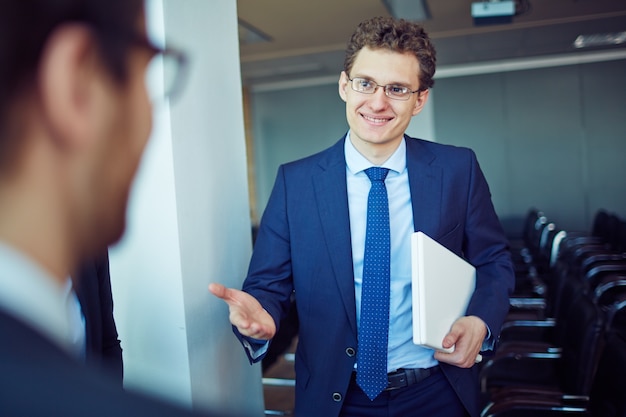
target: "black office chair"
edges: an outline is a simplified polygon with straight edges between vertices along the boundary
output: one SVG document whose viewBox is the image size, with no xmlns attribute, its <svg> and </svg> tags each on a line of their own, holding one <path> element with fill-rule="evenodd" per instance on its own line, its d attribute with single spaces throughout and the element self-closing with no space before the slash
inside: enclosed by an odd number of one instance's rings
<svg viewBox="0 0 626 417">
<path fill-rule="evenodd" d="M 497 404 L 493 403 L 484 409 L 481 415 L 483 417 L 568 417 L 577 416 L 600 417 L 626 417 L 626 340 L 619 332 L 611 332 L 606 339 L 593 381 L 588 403 L 577 404 L 570 401 L 553 397 L 529 396 L 512 396 L 501 401 Z"/>
<path fill-rule="evenodd" d="M 583 279 L 591 290 L 594 290 L 599 285 L 605 282 L 607 276 L 615 275 L 617 274 L 626 275 L 626 261 L 622 260 L 620 261 L 609 261 L 600 263 L 592 267 L 583 274 Z"/>
<path fill-rule="evenodd" d="M 617 248 L 616 246 L 615 251 L 626 252 L 626 221 L 622 220 L 619 226 L 619 230 Z"/>
<path fill-rule="evenodd" d="M 570 274 L 568 270 L 560 270 L 556 272 L 545 300 L 544 317 L 515 319 L 505 321 L 502 326 L 500 336 L 500 346 L 509 342 L 540 342 L 553 347 L 560 347 L 565 327 L 569 317 L 569 312 L 578 295 L 586 293 L 588 290 L 584 282 L 577 277 Z"/>
<path fill-rule="evenodd" d="M 626 339 L 617 332 L 611 332 L 607 338 L 606 345 L 598 367 L 595 380 L 591 391 L 589 409 L 593 416 L 604 417 L 626 417 Z"/>
<path fill-rule="evenodd" d="M 539 319 L 546 318 L 545 310 L 547 301 L 546 296 L 552 283 L 552 279 L 561 240 L 567 235 L 566 231 L 558 229 L 554 223 L 548 223 L 541 226 L 541 232 L 537 237 L 538 241 L 534 250 L 534 255 L 529 258 L 528 272 L 524 275 L 516 274 L 516 287 L 510 299 L 511 307 L 506 321 L 528 319 Z"/>
<path fill-rule="evenodd" d="M 507 415 L 540 415 L 539 411 L 548 413 L 552 409 L 569 407 L 582 415 L 588 414 L 589 398 L 594 375 L 603 346 L 604 316 L 599 307 L 583 292 L 579 292 L 571 304 L 564 327 L 562 345 L 558 347 L 539 343 L 519 342 L 503 343 L 494 357 L 485 364 L 481 371 L 481 391 L 490 396 L 490 402 L 483 411 L 484 416 Z"/>
<path fill-rule="evenodd" d="M 522 248 L 512 248 L 512 256 L 516 279 L 513 297 L 518 297 L 541 296 L 543 293 L 543 284 L 540 280 L 535 258 L 538 254 L 540 243 L 541 235 L 544 228 L 548 223 L 547 219 L 541 212 L 533 208 L 529 210 L 524 223 L 524 228 L 522 232 Z"/>
<path fill-rule="evenodd" d="M 620 300 L 626 293 L 626 274 L 611 274 L 605 276 L 600 284 L 597 285 L 593 291 L 593 300 L 600 306 L 609 306 Z"/>
<path fill-rule="evenodd" d="M 606 308 L 607 318 L 606 343 L 596 374 L 592 387 L 589 407 L 593 416 L 610 417 L 626 417 L 626 292 L 621 292 L 616 295 L 613 303 Z"/>
</svg>

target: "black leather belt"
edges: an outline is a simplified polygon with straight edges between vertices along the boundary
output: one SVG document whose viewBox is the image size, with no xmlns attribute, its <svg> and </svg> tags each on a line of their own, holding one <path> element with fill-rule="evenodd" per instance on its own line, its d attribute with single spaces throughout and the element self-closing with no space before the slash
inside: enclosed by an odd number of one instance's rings
<svg viewBox="0 0 626 417">
<path fill-rule="evenodd" d="M 388 391 L 403 388 L 422 381 L 440 370 L 439 366 L 435 366 L 430 368 L 400 369 L 397 370 L 388 374 L 388 387 L 383 391 Z M 352 379 L 355 384 L 356 382 L 356 372 L 355 372 Z"/>
<path fill-rule="evenodd" d="M 430 368 L 400 369 L 388 374 L 388 385 L 385 391 L 393 390 L 405 387 L 419 382 L 427 378 L 435 373 L 440 369 L 438 365 Z"/>
</svg>

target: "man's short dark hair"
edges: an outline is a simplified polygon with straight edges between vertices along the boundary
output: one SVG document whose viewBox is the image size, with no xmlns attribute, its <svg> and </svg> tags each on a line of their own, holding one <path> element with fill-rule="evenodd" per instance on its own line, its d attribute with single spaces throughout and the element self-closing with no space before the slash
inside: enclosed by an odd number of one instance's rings
<svg viewBox="0 0 626 417">
<path fill-rule="evenodd" d="M 434 84 L 433 76 L 435 72 L 436 56 L 435 48 L 423 28 L 418 24 L 401 19 L 397 20 L 390 17 L 376 17 L 360 23 L 350 39 L 347 46 L 344 64 L 344 71 L 349 75 L 357 55 L 362 48 L 367 47 L 373 50 L 384 49 L 402 53 L 410 53 L 416 56 L 420 67 L 419 80 L 419 91 L 430 89 Z"/>
<path fill-rule="evenodd" d="M 4 136 L 7 120 L 7 113 L 12 103 L 25 89 L 32 85 L 46 41 L 52 32 L 61 25 L 67 23 L 75 23 L 84 24 L 92 30 L 99 49 L 99 55 L 113 76 L 120 81 L 124 81 L 126 74 L 126 58 L 129 47 L 128 38 L 124 39 L 120 34 L 134 34 L 143 9 L 143 0 L 2 0 L 0 10 L 0 152 L 5 151 Z"/>
</svg>

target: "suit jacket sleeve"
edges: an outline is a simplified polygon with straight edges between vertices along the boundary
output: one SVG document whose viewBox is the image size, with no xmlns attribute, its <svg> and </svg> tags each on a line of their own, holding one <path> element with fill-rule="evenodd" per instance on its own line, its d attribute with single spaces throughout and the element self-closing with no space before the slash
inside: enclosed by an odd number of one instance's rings
<svg viewBox="0 0 626 417">
<path fill-rule="evenodd" d="M 243 285 L 243 290 L 253 295 L 273 318 L 278 332 L 280 324 L 290 305 L 290 299 L 293 289 L 291 266 L 290 239 L 287 217 L 284 167 L 280 166 L 277 177 L 260 225 L 256 239 L 247 277 Z M 265 354 L 253 358 L 246 347 L 246 353 L 251 362 L 257 362 L 262 360 Z M 245 345 L 244 340 L 251 341 L 246 339 L 233 327 L 236 337 Z M 255 348 L 260 346 L 251 343 Z"/>
<path fill-rule="evenodd" d="M 482 319 L 491 331 L 492 340 L 497 340 L 501 326 L 509 309 L 509 297 L 514 285 L 514 275 L 508 242 L 495 211 L 487 182 L 481 170 L 475 154 L 471 149 L 420 140 L 407 137 L 407 161 L 415 227 L 416 231 L 421 230 L 458 255 L 468 260 L 476 269 L 476 287 L 465 315 L 473 315 Z"/>
<path fill-rule="evenodd" d="M 507 240 L 493 206 L 488 185 L 476 159 L 474 152 L 470 150 L 470 169 L 468 201 L 468 207 L 466 212 L 465 233 L 462 247 L 464 256 L 477 268 L 476 289 L 467 309 L 467 315 L 475 315 L 483 319 L 492 333 L 491 338 L 494 343 L 499 336 L 500 329 L 509 308 L 509 297 L 514 285 L 514 274 Z"/>
</svg>

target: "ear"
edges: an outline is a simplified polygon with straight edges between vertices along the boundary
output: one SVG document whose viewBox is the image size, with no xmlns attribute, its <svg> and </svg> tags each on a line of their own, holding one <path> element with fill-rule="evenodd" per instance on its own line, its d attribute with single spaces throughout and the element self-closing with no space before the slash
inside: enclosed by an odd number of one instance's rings
<svg viewBox="0 0 626 417">
<path fill-rule="evenodd" d="M 430 90 L 428 88 L 427 90 L 417 93 L 418 97 L 415 103 L 412 114 L 414 116 L 420 113 L 425 105 L 428 99 Z"/>
<path fill-rule="evenodd" d="M 345 102 L 347 101 L 347 96 L 346 91 L 348 87 L 348 82 L 349 82 L 347 74 L 343 70 L 340 75 L 340 78 L 338 84 L 338 88 L 339 94 L 342 100 Z"/>
<path fill-rule="evenodd" d="M 61 26 L 52 33 L 44 47 L 38 74 L 38 83 L 44 120 L 51 137 L 61 146 L 79 146 L 91 136 L 92 131 L 95 127 L 93 116 L 99 111 L 96 107 L 102 87 L 104 72 L 99 62 L 92 33 L 84 25 L 71 24 Z"/>
</svg>

